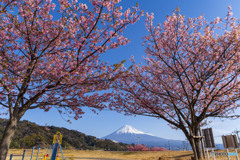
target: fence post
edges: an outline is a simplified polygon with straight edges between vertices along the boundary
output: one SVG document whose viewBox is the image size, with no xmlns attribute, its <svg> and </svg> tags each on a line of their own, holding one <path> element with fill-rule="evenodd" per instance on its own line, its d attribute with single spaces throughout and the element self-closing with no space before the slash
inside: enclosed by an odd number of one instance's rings
<svg viewBox="0 0 240 160">
<path fill-rule="evenodd" d="M 40 149 L 38 145 L 37 149 L 38 149 L 36 160 L 38 160 L 39 153 L 39 149 Z"/>
<path fill-rule="evenodd" d="M 34 150 L 35 147 L 34 146 L 32 150 L 31 159 L 29 160 L 32 160 L 33 156 Z"/>
<path fill-rule="evenodd" d="M 239 160 L 238 155 L 237 149 L 235 147 L 235 151 L 236 159 Z"/>
<path fill-rule="evenodd" d="M 230 160 L 228 149 L 227 147 L 227 154 L 228 160 Z"/>
<path fill-rule="evenodd" d="M 13 154 L 10 155 L 10 160 L 12 160 Z"/>
<path fill-rule="evenodd" d="M 22 160 L 24 160 L 26 150 L 25 149 L 22 156 Z"/>
</svg>

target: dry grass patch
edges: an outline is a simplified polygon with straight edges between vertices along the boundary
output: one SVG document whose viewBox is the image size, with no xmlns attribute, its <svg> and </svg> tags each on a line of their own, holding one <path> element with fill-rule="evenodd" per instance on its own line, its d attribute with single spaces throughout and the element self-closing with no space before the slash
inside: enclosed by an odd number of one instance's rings
<svg viewBox="0 0 240 160">
<path fill-rule="evenodd" d="M 189 151 L 147 151 L 131 152 L 111 151 L 92 151 L 72 150 L 63 150 L 64 156 L 67 156 L 74 155 L 75 158 L 105 158 L 114 159 L 133 160 L 161 160 L 174 159 L 178 158 L 180 160 L 179 157 L 184 156 L 188 156 L 185 158 L 190 158 L 193 152 Z M 22 154 L 24 150 L 18 149 L 20 150 L 14 149 L 10 149 L 9 151 L 9 155 L 12 154 Z M 43 155 L 46 155 L 47 151 L 46 149 L 41 149 L 39 155 L 39 159 L 43 158 Z M 28 160 L 32 152 L 32 150 L 28 149 L 30 150 L 26 150 L 26 159 Z M 35 158 L 37 153 L 37 152 L 35 149 L 34 156 Z M 16 157 L 12 160 L 19 159 L 20 159 L 20 157 Z M 48 154 L 51 155 L 51 153 Z"/>
<path fill-rule="evenodd" d="M 132 160 L 191 160 L 191 156 L 193 156 L 192 152 L 190 151 L 149 151 L 131 152 L 111 151 L 92 151 L 72 150 L 63 150 L 64 154 L 64 156 L 67 156 L 74 155 L 75 159 L 77 159 L 82 158 L 79 160 L 87 160 L 87 158 L 104 158 L 113 159 Z M 23 150 L 18 149 L 18 150 L 14 149 L 10 149 L 9 151 L 9 155 L 12 154 L 22 154 Z M 41 149 L 40 152 L 39 160 L 43 159 L 43 155 L 47 153 L 47 149 Z M 26 150 L 26 156 L 25 160 L 29 160 L 32 150 L 28 149 L 30 150 Z M 227 156 L 217 156 L 216 159 L 219 160 L 227 160 Z M 22 158 L 18 157 L 16 157 L 12 160 L 19 160 Z M 231 156 L 230 158 L 232 159 L 236 159 L 236 157 Z M 35 149 L 34 156 L 35 157 L 37 152 Z M 219 152 L 227 152 L 225 151 L 216 151 Z M 210 160 L 213 160 L 212 156 L 211 158 L 210 156 Z M 35 158 L 33 158 L 33 159 L 37 159 Z M 229 151 L 232 152 L 234 151 Z M 51 157 L 51 152 L 50 155 Z"/>
</svg>

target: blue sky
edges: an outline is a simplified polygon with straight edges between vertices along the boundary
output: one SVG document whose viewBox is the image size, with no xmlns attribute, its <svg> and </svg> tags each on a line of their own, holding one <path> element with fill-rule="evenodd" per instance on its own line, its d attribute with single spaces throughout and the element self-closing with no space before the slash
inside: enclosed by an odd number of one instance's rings
<svg viewBox="0 0 240 160">
<path fill-rule="evenodd" d="M 41 125 L 52 125 L 77 130 L 86 134 L 98 137 L 99 138 L 107 135 L 126 124 L 131 125 L 139 130 L 164 138 L 173 139 L 184 140 L 185 138 L 181 131 L 177 131 L 170 128 L 165 121 L 159 119 L 140 116 L 125 116 L 119 113 L 108 111 L 102 111 L 97 115 L 93 113 L 88 109 L 85 109 L 86 112 L 81 119 L 77 120 L 78 121 L 72 119 L 72 124 L 65 122 L 54 108 L 48 112 L 44 112 L 41 110 L 35 109 L 37 110 L 27 111 L 22 119 L 31 121 Z M 121 4 L 124 8 L 128 8 L 137 3 L 139 4 L 140 8 L 146 12 L 154 12 L 155 18 L 154 20 L 155 24 L 161 22 L 161 23 L 166 19 L 166 15 L 170 15 L 175 8 L 179 6 L 181 13 L 187 17 L 196 17 L 201 15 L 205 16 L 207 20 L 212 20 L 216 17 L 224 17 L 227 13 L 227 5 L 232 5 L 234 16 L 240 17 L 240 0 L 122 0 Z M 140 21 L 135 24 L 130 26 L 126 29 L 124 34 L 131 39 L 131 43 L 127 45 L 114 50 L 108 51 L 102 58 L 112 64 L 120 61 L 124 59 L 128 61 L 126 65 L 129 66 L 129 59 L 133 54 L 138 63 L 144 55 L 144 47 L 142 47 L 142 40 L 141 38 L 147 34 L 144 23 L 145 17 L 142 17 Z M 240 118 L 239 120 L 229 121 L 214 120 L 214 122 L 207 126 L 213 128 L 216 143 L 221 143 L 221 135 L 230 133 L 236 129 L 240 129 Z"/>
</svg>

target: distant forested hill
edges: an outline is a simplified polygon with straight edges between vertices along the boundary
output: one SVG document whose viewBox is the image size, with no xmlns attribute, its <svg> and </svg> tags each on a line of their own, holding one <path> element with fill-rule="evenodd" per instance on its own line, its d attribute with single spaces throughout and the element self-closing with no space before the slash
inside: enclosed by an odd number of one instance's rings
<svg viewBox="0 0 240 160">
<path fill-rule="evenodd" d="M 112 141 L 108 140 L 102 140 L 97 138 L 93 136 L 89 136 L 75 130 L 69 130 L 65 128 L 63 128 L 52 126 L 40 126 L 34 123 L 24 120 L 20 121 L 18 125 L 18 129 L 15 134 L 11 143 L 10 148 L 31 148 L 34 146 L 38 146 L 38 145 L 43 148 L 48 148 L 52 144 L 54 133 L 55 135 L 58 130 L 63 135 L 62 144 L 62 148 L 71 149 L 75 148 L 76 149 L 88 149 L 93 150 L 93 149 L 116 150 L 127 150 L 127 144 L 120 143 L 116 143 Z M 7 120 L 5 119 L 0 119 L 0 140 L 2 136 L 4 129 L 5 128 L 7 124 Z"/>
</svg>

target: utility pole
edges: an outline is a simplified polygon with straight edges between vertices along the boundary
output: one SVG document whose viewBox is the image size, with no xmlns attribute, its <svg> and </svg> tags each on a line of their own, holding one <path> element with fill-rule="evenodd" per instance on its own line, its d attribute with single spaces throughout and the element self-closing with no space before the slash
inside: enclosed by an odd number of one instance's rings
<svg viewBox="0 0 240 160">
<path fill-rule="evenodd" d="M 240 141 L 239 134 L 238 134 L 240 131 L 238 131 L 237 129 L 232 133 L 236 133 L 237 137 L 238 137 L 238 142 L 240 146 Z"/>
<path fill-rule="evenodd" d="M 188 139 L 185 139 L 186 146 L 186 150 L 189 151 L 190 149 Z"/>
<path fill-rule="evenodd" d="M 138 141 L 138 146 L 139 144 L 139 139 L 140 137 L 139 136 L 137 137 Z"/>
<path fill-rule="evenodd" d="M 186 148 L 185 147 L 185 141 L 183 141 L 183 150 L 184 152 Z"/>
<path fill-rule="evenodd" d="M 170 149 L 171 145 L 170 147 L 170 141 L 168 141 L 169 151 Z"/>
</svg>

